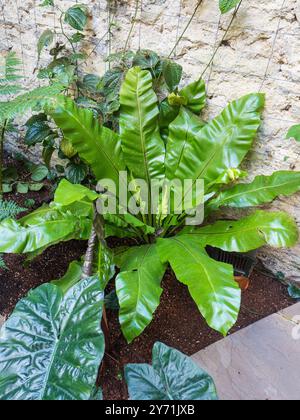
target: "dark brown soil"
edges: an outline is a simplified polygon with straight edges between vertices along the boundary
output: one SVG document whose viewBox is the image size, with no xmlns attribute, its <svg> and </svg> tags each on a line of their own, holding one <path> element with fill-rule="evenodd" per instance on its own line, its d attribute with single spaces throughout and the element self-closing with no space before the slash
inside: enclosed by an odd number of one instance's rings
<svg viewBox="0 0 300 420">
<path fill-rule="evenodd" d="M 101 383 L 104 391 L 104 399 L 113 400 L 127 399 L 127 392 L 123 377 L 123 366 L 128 363 L 150 363 L 153 344 L 158 340 L 176 348 L 189 355 L 194 354 L 223 337 L 209 328 L 203 319 L 185 287 L 177 281 L 172 273 L 168 271 L 163 282 L 164 290 L 160 306 L 155 315 L 154 320 L 141 337 L 135 340 L 133 344 L 128 345 L 122 335 L 118 321 L 118 313 L 113 311 L 108 311 L 108 316 L 110 332 L 110 346 L 107 350 L 102 371 Z M 0 270 L 0 315 L 8 316 L 20 298 L 24 297 L 29 290 L 49 281 L 60 278 L 66 271 L 70 262 L 81 257 L 85 252 L 87 243 L 72 241 L 49 248 L 43 255 L 34 260 L 26 269 L 23 256 L 9 255 L 5 257 L 9 271 Z M 237 323 L 232 333 L 284 308 L 291 306 L 294 302 L 288 295 L 286 288 L 280 282 L 267 277 L 255 271 L 251 279 L 250 289 L 243 293 L 242 309 Z M 24 200 L 30 197 L 36 200 L 36 207 L 43 202 L 48 201 L 50 196 L 49 189 L 45 188 L 42 192 L 24 196 L 16 194 L 4 198 L 11 198 L 23 205 Z M 109 244 L 117 246 L 117 241 Z"/>
<path fill-rule="evenodd" d="M 179 283 L 169 271 L 164 280 L 164 291 L 160 305 L 151 324 L 141 337 L 135 340 L 131 345 L 127 344 L 121 333 L 116 312 L 108 311 L 109 326 L 111 331 L 110 348 L 107 352 L 104 365 L 105 373 L 102 383 L 105 399 L 112 400 L 127 399 L 127 393 L 125 384 L 122 378 L 123 366 L 128 363 L 150 363 L 153 344 L 158 340 L 181 351 L 189 356 L 223 338 L 220 334 L 212 330 L 208 327 L 190 296 L 186 287 Z M 268 278 L 256 271 L 252 276 L 250 287 L 247 291 L 243 292 L 242 307 L 238 321 L 231 333 L 235 332 L 257 321 L 282 309 L 291 306 L 294 302 L 288 295 L 286 287 L 276 280 Z"/>
</svg>

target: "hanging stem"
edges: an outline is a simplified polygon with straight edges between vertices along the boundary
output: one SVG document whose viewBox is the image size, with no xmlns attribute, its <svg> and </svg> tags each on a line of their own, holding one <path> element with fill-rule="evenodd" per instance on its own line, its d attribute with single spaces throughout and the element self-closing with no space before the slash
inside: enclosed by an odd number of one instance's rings
<svg viewBox="0 0 300 420">
<path fill-rule="evenodd" d="M 59 21 L 60 21 L 60 25 L 62 34 L 66 39 L 69 43 L 71 47 L 74 54 L 75 56 L 77 52 L 75 47 L 71 39 L 66 33 L 64 29 L 63 20 L 65 13 L 59 9 L 59 10 L 61 13 Z M 78 61 L 76 58 L 75 64 L 75 68 L 77 79 L 79 78 L 79 70 L 78 65 Z M 80 92 L 79 91 L 78 85 L 76 82 L 75 84 L 77 92 L 77 96 L 79 96 Z"/>
<path fill-rule="evenodd" d="M 203 0 L 199 0 L 197 6 L 196 6 L 194 11 L 192 15 L 182 33 L 176 42 L 173 48 L 168 57 L 169 58 L 172 56 L 176 49 L 179 44 L 187 31 L 193 20 L 196 15 L 197 12 L 199 8 L 203 2 Z"/>
<path fill-rule="evenodd" d="M 131 27 L 129 31 L 127 39 L 125 45 L 124 50 L 124 54 L 127 51 L 130 39 L 133 32 L 134 27 L 136 22 L 139 9 L 139 0 L 136 0 L 136 4 L 134 18 L 133 16 Z"/>
<path fill-rule="evenodd" d="M 199 80 L 203 79 L 203 77 L 206 72 L 213 63 L 214 60 L 220 48 L 223 44 L 226 39 L 230 29 L 235 19 L 242 4 L 243 0 L 241 0 L 237 7 L 236 8 L 233 14 L 229 24 L 223 36 L 221 41 L 218 46 L 215 50 L 209 62 L 202 73 L 199 79 Z"/>
<path fill-rule="evenodd" d="M 3 194 L 3 168 L 4 150 L 4 142 L 5 132 L 7 124 L 7 120 L 5 120 L 2 127 L 1 127 L 0 146 L 0 199 L 2 198 Z"/>
</svg>

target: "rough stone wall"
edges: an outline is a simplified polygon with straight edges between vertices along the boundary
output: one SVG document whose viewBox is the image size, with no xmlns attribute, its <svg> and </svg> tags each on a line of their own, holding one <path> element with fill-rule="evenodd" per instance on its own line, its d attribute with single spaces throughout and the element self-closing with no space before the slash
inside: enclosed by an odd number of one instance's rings
<svg viewBox="0 0 300 420">
<path fill-rule="evenodd" d="M 225 43 L 218 52 L 213 65 L 205 75 L 208 87 L 209 104 L 207 113 L 209 117 L 216 116 L 229 101 L 252 91 L 262 91 L 266 93 L 267 101 L 263 124 L 258 137 L 255 149 L 251 155 L 248 164 L 252 174 L 268 174 L 277 169 L 300 169 L 300 146 L 291 141 L 285 141 L 286 132 L 291 125 L 300 121 L 300 0 L 244 0 L 243 4 Z M 0 0 L 0 51 L 12 47 L 22 57 L 24 64 L 24 72 L 28 77 L 28 85 L 33 86 L 35 82 L 34 70 L 36 63 L 36 41 L 45 28 L 58 28 L 57 16 L 50 9 L 38 8 L 39 0 Z M 197 4 L 197 0 L 142 0 L 137 21 L 130 44 L 133 49 L 142 48 L 153 49 L 163 54 L 168 54 L 189 20 Z M 124 46 L 134 11 L 135 0 L 113 0 L 109 2 L 101 0 L 82 0 L 79 2 L 87 4 L 93 17 L 90 21 L 87 31 L 88 38 L 83 47 L 88 53 L 94 50 L 86 65 L 86 70 L 101 73 L 105 70 L 107 65 L 103 60 L 109 51 L 116 51 Z M 183 65 L 186 79 L 193 79 L 201 74 L 209 60 L 215 47 L 222 37 L 232 15 L 220 17 L 217 0 L 204 0 L 188 30 L 176 50 L 177 59 Z M 274 271 L 282 271 L 295 280 L 300 281 L 300 245 L 293 250 L 285 251 L 263 251 L 261 256 Z M 300 222 L 300 194 L 292 198 L 280 199 L 270 207 L 288 211 Z M 107 3 L 111 4 L 111 18 L 117 22 L 110 45 L 107 33 L 110 15 Z M 76 0 L 56 0 L 61 8 L 69 6 Z M 15 139 L 11 144 L 16 145 Z"/>
</svg>

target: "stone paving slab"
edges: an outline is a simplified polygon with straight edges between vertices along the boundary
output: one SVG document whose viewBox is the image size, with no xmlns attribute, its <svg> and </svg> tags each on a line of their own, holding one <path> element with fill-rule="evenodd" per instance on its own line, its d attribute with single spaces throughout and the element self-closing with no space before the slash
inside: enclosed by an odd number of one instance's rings
<svg viewBox="0 0 300 420">
<path fill-rule="evenodd" d="M 300 400 L 300 322 L 295 322 L 296 316 L 300 321 L 300 302 L 292 307 L 286 310 L 262 320 L 214 344 L 194 355 L 193 359 L 204 369 L 208 371 L 214 378 L 218 391 L 221 400 Z"/>
</svg>

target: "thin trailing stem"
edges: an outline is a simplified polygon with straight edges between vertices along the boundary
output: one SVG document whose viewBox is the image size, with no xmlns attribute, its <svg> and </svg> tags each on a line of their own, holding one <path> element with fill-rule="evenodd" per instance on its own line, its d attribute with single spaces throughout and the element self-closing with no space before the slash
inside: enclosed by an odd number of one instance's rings
<svg viewBox="0 0 300 420">
<path fill-rule="evenodd" d="M 3 124 L 3 126 L 1 126 L 0 145 L 0 199 L 2 198 L 3 194 L 3 166 L 4 150 L 4 146 L 5 132 L 7 124 L 7 120 L 5 120 Z"/>
<path fill-rule="evenodd" d="M 134 15 L 132 19 L 132 22 L 128 35 L 125 45 L 124 50 L 124 54 L 127 51 L 129 44 L 130 39 L 133 32 L 134 27 L 136 22 L 139 9 L 139 0 L 136 0 L 135 14 Z"/>
<path fill-rule="evenodd" d="M 182 33 L 176 42 L 168 57 L 169 58 L 172 56 L 176 49 L 179 44 L 190 26 L 195 17 L 197 12 L 199 8 L 203 2 L 203 0 L 199 0 L 196 6 L 192 15 Z"/>
<path fill-rule="evenodd" d="M 216 56 L 216 55 L 226 39 L 230 29 L 235 19 L 242 4 L 243 0 L 241 0 L 237 7 L 236 8 L 233 14 L 229 24 L 223 36 L 221 41 L 215 50 L 209 62 L 206 66 L 204 70 L 201 75 L 199 80 L 203 79 L 203 75 L 204 76 L 206 72 L 213 63 Z"/>
<path fill-rule="evenodd" d="M 64 29 L 63 20 L 65 13 L 61 11 L 60 20 L 59 18 L 62 34 L 66 39 L 69 43 L 71 47 L 74 54 L 75 56 L 77 52 L 75 47 L 71 39 L 66 33 Z M 76 60 L 75 65 L 77 80 L 79 76 L 78 61 L 76 58 Z M 75 83 L 75 84 L 77 91 L 77 95 L 78 97 L 80 93 L 79 90 L 77 83 Z"/>
</svg>

